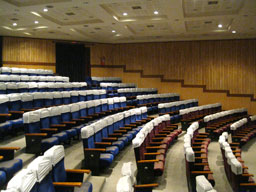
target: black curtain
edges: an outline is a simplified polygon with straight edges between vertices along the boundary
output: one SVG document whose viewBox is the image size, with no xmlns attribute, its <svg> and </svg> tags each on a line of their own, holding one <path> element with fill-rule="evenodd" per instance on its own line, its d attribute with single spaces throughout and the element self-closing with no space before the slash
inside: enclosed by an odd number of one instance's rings
<svg viewBox="0 0 256 192">
<path fill-rule="evenodd" d="M 3 38 L 4 37 L 0 36 L 0 67 L 2 67 L 3 63 L 3 58 L 2 54 L 3 50 Z"/>
<path fill-rule="evenodd" d="M 86 48 L 83 44 L 76 44 L 60 43 L 56 43 L 56 73 L 61 76 L 66 76 L 70 77 L 70 81 L 75 82 L 73 81 L 80 82 L 84 82 L 87 75 L 90 74 L 90 48 Z"/>
</svg>

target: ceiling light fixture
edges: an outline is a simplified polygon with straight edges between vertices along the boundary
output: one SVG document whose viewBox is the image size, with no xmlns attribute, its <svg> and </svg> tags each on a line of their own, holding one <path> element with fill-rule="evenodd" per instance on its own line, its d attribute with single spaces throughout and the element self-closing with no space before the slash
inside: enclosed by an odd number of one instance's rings
<svg viewBox="0 0 256 192">
<path fill-rule="evenodd" d="M 125 11 L 123 14 L 123 16 L 127 16 L 128 15 Z"/>
<path fill-rule="evenodd" d="M 36 24 L 40 23 L 38 21 L 34 21 L 35 25 Z"/>
<path fill-rule="evenodd" d="M 43 9 L 44 12 L 48 12 L 48 9 L 46 8 Z"/>
<path fill-rule="evenodd" d="M 231 32 L 234 34 L 237 32 L 234 30 Z"/>
<path fill-rule="evenodd" d="M 17 23 L 13 23 L 13 26 L 17 26 Z"/>
<path fill-rule="evenodd" d="M 39 17 L 43 17 L 41 15 L 36 12 L 34 12 L 32 11 L 31 13 Z"/>
<path fill-rule="evenodd" d="M 28 35 L 32 35 L 30 33 L 26 32 L 24 32 L 24 34 Z"/>
<path fill-rule="evenodd" d="M 155 16 L 156 15 L 160 13 L 158 11 L 154 11 Z"/>
<path fill-rule="evenodd" d="M 220 25 L 219 23 L 218 28 L 222 28 L 223 27 L 221 23 Z"/>
<path fill-rule="evenodd" d="M 113 30 L 112 29 L 112 33 L 115 33 L 117 31 Z"/>
</svg>

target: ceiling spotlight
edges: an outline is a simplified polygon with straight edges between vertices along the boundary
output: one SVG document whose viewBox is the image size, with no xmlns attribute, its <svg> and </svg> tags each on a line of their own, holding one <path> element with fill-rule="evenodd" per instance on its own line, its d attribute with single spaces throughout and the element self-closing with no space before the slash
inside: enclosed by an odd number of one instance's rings
<svg viewBox="0 0 256 192">
<path fill-rule="evenodd" d="M 123 14 L 123 16 L 127 16 L 128 15 L 125 11 Z"/>
<path fill-rule="evenodd" d="M 17 23 L 13 23 L 13 26 L 17 26 Z"/>
<path fill-rule="evenodd" d="M 34 21 L 35 25 L 36 24 L 40 23 L 38 21 Z"/>
<path fill-rule="evenodd" d="M 154 13 L 156 16 L 159 12 L 158 11 L 154 11 Z"/>
<path fill-rule="evenodd" d="M 112 29 L 112 33 L 115 33 L 117 31 L 113 30 Z"/>
<path fill-rule="evenodd" d="M 237 32 L 234 30 L 231 32 L 234 34 Z"/>
<path fill-rule="evenodd" d="M 220 25 L 219 23 L 218 28 L 222 28 L 223 27 L 221 23 Z"/>
<path fill-rule="evenodd" d="M 44 8 L 43 11 L 46 12 L 49 10 L 46 8 Z"/>
</svg>

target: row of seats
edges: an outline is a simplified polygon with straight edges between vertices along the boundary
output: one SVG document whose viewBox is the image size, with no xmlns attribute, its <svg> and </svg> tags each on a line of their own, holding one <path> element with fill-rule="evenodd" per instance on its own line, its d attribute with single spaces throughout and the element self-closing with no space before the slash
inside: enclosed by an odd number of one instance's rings
<svg viewBox="0 0 256 192">
<path fill-rule="evenodd" d="M 239 142 L 240 144 L 240 146 L 242 146 L 248 142 L 250 140 L 256 136 L 256 114 L 255 116 L 251 116 L 247 119 L 248 118 L 244 118 L 238 121 L 237 121 L 230 125 L 230 129 L 232 137 L 232 141 L 235 142 Z"/>
<path fill-rule="evenodd" d="M 7 185 L 7 189 L 1 192 L 69 192 L 73 191 L 88 192 L 93 192 L 93 185 L 89 182 L 84 182 L 84 174 L 89 174 L 91 170 L 77 169 L 65 169 L 64 160 L 65 154 L 63 145 L 56 145 L 45 152 L 43 156 L 40 156 L 35 159 L 28 165 L 26 169 L 23 169 L 18 173 L 9 181 Z"/>
<path fill-rule="evenodd" d="M 192 192 L 196 191 L 196 176 L 201 175 L 205 175 L 208 181 L 214 186 L 215 184 L 212 171 L 210 170 L 208 162 L 208 146 L 211 141 L 208 137 L 209 133 L 199 133 L 199 123 L 197 122 L 193 122 L 189 127 L 185 136 L 184 137 L 184 151 L 185 155 L 186 171 L 188 188 L 190 192 Z"/>
<path fill-rule="evenodd" d="M 161 103 L 177 101 L 179 100 L 179 94 L 173 93 L 166 93 L 164 94 L 156 94 L 142 95 L 138 95 L 136 98 L 136 105 L 139 106 L 147 106 L 148 108 L 149 113 L 156 114 L 154 113 L 158 113 L 158 104 Z"/>
<path fill-rule="evenodd" d="M 20 159 L 14 159 L 15 154 L 15 150 L 16 151 L 20 149 L 19 147 L 10 147 L 6 146 L 8 147 L 0 147 L 0 190 L 4 188 L 7 183 L 18 171 L 22 169 L 23 163 L 24 162 Z"/>
<path fill-rule="evenodd" d="M 109 91 L 114 91 L 120 88 L 135 88 L 137 87 L 135 83 L 100 83 L 100 87 Z"/>
<path fill-rule="evenodd" d="M 111 115 L 90 124 L 86 126 L 81 129 L 81 135 L 83 142 L 84 152 L 84 156 L 85 168 L 90 169 L 94 175 L 98 175 L 102 169 L 109 167 L 113 161 L 116 155 L 131 141 L 141 128 L 142 127 L 137 127 L 147 122 L 150 118 L 147 117 L 147 108 L 145 107 L 138 108 L 132 109 Z"/>
<path fill-rule="evenodd" d="M 216 139 L 218 139 L 219 135 L 220 135 L 225 131 L 229 131 L 230 125 L 234 122 L 240 119 L 248 116 L 247 113 L 247 109 L 243 108 L 238 108 L 240 109 L 236 109 L 224 111 L 206 116 L 205 115 L 204 120 L 205 128 L 207 133 L 210 133 L 211 138 Z"/>
<path fill-rule="evenodd" d="M 119 96 L 124 96 L 134 98 L 136 98 L 137 95 L 153 94 L 157 94 L 157 89 L 155 88 L 126 88 L 122 89 L 117 89 L 117 92 Z"/>
<path fill-rule="evenodd" d="M 12 75 L 0 74 L 0 82 L 69 82 L 69 77 L 59 76 L 41 76 L 43 75 L 38 76 L 20 75 Z"/>
<path fill-rule="evenodd" d="M 157 117 L 146 124 L 143 127 L 132 141 L 138 172 L 137 178 L 139 183 L 142 184 L 151 186 L 155 180 L 157 176 L 161 176 L 163 174 L 165 165 L 165 159 L 168 149 L 171 145 L 178 137 L 178 135 L 182 132 L 177 125 L 171 125 L 171 118 L 169 114 Z"/>
<path fill-rule="evenodd" d="M 248 173 L 248 167 L 244 166 L 244 162 L 241 157 L 241 151 L 239 147 L 239 143 L 228 143 L 228 134 L 229 133 L 225 132 L 219 137 L 219 142 L 222 154 L 223 162 L 226 175 L 234 192 L 248 191 L 252 191 L 251 192 L 256 190 L 256 184 L 253 178 L 252 179 L 253 175 Z"/>
<path fill-rule="evenodd" d="M 47 76 L 53 75 L 53 71 L 52 70 L 36 69 L 19 68 L 13 67 L 1 67 L 0 69 L 0 73 L 3 74 L 15 74 L 20 75 L 18 74 L 23 75 L 49 75 Z"/>
<path fill-rule="evenodd" d="M 137 104 L 138 105 L 157 104 L 162 103 L 162 102 L 166 102 L 179 101 L 180 97 L 180 95 L 176 93 L 165 93 L 163 94 L 154 94 L 144 95 L 140 95 L 136 96 Z"/>
<path fill-rule="evenodd" d="M 123 80 L 119 77 L 91 77 L 92 82 L 93 81 L 97 81 L 98 83 L 105 82 L 109 82 L 112 83 L 110 82 L 116 83 L 114 82 L 119 83 Z"/>
<path fill-rule="evenodd" d="M 89 122 L 104 116 L 112 113 L 121 111 L 126 109 L 126 103 L 125 98 L 115 98 L 120 100 L 117 103 L 109 102 L 115 99 L 103 99 L 88 101 L 84 101 L 67 105 L 64 105 L 46 108 L 24 113 L 23 116 L 23 121 L 25 126 L 26 148 L 26 153 L 32 153 L 39 154 L 44 151 L 48 149 L 54 145 L 61 143 L 70 143 L 71 138 L 78 138 L 80 134 L 82 126 Z"/>
<path fill-rule="evenodd" d="M 52 92 L 40 92 L 28 93 L 12 94 L 0 95 L 0 136 L 2 137 L 10 133 L 16 133 L 19 129 L 23 127 L 23 122 L 21 118 L 24 112 L 31 111 L 41 108 L 46 107 L 55 106 L 65 104 L 75 103 L 81 101 L 86 101 L 99 99 L 106 98 L 106 90 L 88 90 L 86 91 L 74 91 Z M 104 102 L 114 105 L 119 105 L 120 101 L 120 98 L 109 98 Z M 122 97 L 120 102 L 125 102 L 127 98 Z"/>
<path fill-rule="evenodd" d="M 28 83 L 24 82 L 14 83 L 15 82 L 9 83 L 1 83 L 0 81 L 0 94 L 18 93 L 31 92 L 45 92 L 50 91 L 48 92 L 57 91 L 62 91 L 81 90 L 86 90 L 87 88 L 87 83 L 83 82 L 61 83 L 55 83 L 39 82 L 41 83 L 33 82 Z"/>
<path fill-rule="evenodd" d="M 179 110 L 193 107 L 198 106 L 198 100 L 196 99 L 188 99 L 190 100 L 185 100 L 181 101 L 171 102 L 158 104 L 158 112 L 161 114 L 159 115 L 168 114 L 174 115 L 175 114 L 179 114 Z"/>
<path fill-rule="evenodd" d="M 109 83 L 121 83 L 122 81 L 123 80 L 119 77 L 86 77 L 85 81 L 87 82 L 90 87 L 100 87 L 100 83 L 104 83 L 102 82 Z"/>
<path fill-rule="evenodd" d="M 201 105 L 203 106 L 193 107 L 189 108 L 180 110 L 179 113 L 181 117 L 181 121 L 183 130 L 186 130 L 192 122 L 197 121 L 199 122 L 200 126 L 201 126 L 203 122 L 203 118 L 204 116 L 219 112 L 221 111 L 221 104 L 219 103 L 214 103 L 216 104 Z"/>
</svg>

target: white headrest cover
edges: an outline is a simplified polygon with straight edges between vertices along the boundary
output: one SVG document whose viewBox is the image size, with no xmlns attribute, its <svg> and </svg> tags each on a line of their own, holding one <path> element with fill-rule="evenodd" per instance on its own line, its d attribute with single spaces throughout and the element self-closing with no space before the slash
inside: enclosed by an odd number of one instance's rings
<svg viewBox="0 0 256 192">
<path fill-rule="evenodd" d="M 91 125 L 87 126 L 86 126 L 81 129 L 81 138 L 84 139 L 88 138 L 93 135 L 94 135 L 94 130 L 93 126 L 89 126 Z"/>
<path fill-rule="evenodd" d="M 12 189 L 16 189 L 17 191 L 18 192 L 30 192 L 30 191 L 36 183 L 37 181 L 36 175 L 34 171 L 27 169 L 23 169 L 20 171 L 14 176 L 12 178 L 8 183 L 7 187 L 7 191 L 11 190 Z"/>
<path fill-rule="evenodd" d="M 192 147 L 188 147 L 188 149 L 187 147 L 185 152 L 186 158 L 186 160 L 189 162 L 195 162 L 195 155 L 193 150 Z"/>
<path fill-rule="evenodd" d="M 32 123 L 40 121 L 40 115 L 36 113 L 31 112 L 27 112 L 23 114 L 23 122 L 26 123 Z"/>
<path fill-rule="evenodd" d="M 235 158 L 233 159 L 231 159 L 231 169 L 234 174 L 239 175 L 243 173 L 243 171 L 242 164 Z"/>
<path fill-rule="evenodd" d="M 65 153 L 63 145 L 56 145 L 47 150 L 44 154 L 44 156 L 49 157 L 51 161 L 51 164 L 54 166 L 59 162 L 65 157 Z"/>
<path fill-rule="evenodd" d="M 128 176 L 124 176 L 122 177 L 118 180 L 118 182 L 116 188 L 116 192 L 132 192 L 134 191 L 133 186 L 133 184 L 130 177 Z"/>
<path fill-rule="evenodd" d="M 42 109 L 40 109 L 40 118 L 45 118 L 50 116 L 50 111 L 46 108 Z"/>
<path fill-rule="evenodd" d="M 143 142 L 145 138 L 139 137 L 136 136 L 132 141 L 133 148 L 135 148 L 140 147 L 140 146 Z"/>
<path fill-rule="evenodd" d="M 36 172 L 36 175 L 38 182 L 41 182 L 49 173 L 52 169 L 52 164 L 49 158 L 42 156 L 40 156 L 35 159 L 28 165 L 28 169 L 32 170 Z"/>
<path fill-rule="evenodd" d="M 206 178 L 204 175 L 198 175 L 200 176 L 196 176 L 196 191 L 199 192 L 206 192 L 213 189 L 212 185 L 211 184 Z"/>
<path fill-rule="evenodd" d="M 79 104 L 71 104 L 69 105 L 70 107 L 71 112 L 74 112 L 79 111 L 80 107 L 79 108 Z"/>
</svg>

